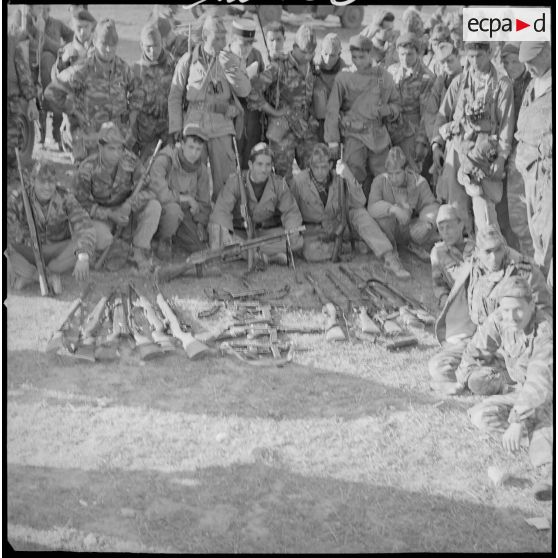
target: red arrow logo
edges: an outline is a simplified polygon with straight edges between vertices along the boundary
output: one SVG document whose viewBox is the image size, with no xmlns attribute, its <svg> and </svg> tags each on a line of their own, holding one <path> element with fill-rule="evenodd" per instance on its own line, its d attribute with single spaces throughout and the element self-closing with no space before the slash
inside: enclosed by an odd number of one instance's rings
<svg viewBox="0 0 558 558">
<path fill-rule="evenodd" d="M 516 18 L 516 31 L 519 31 L 531 26 L 531 25 L 521 20 Z"/>
</svg>

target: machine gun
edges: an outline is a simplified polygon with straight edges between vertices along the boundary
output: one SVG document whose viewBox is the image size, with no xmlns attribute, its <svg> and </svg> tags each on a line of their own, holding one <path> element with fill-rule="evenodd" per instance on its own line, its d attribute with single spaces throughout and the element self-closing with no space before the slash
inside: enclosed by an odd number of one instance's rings
<svg viewBox="0 0 558 558">
<path fill-rule="evenodd" d="M 307 229 L 303 225 L 292 229 L 279 231 L 241 242 L 228 245 L 218 249 L 209 249 L 196 252 L 190 255 L 185 262 L 177 264 L 173 264 L 163 267 L 157 268 L 155 272 L 156 281 L 160 283 L 168 281 L 193 271 L 199 276 L 204 263 L 217 260 L 227 261 L 227 259 L 237 257 L 241 254 L 253 248 L 265 245 L 275 241 L 279 238 L 283 238 L 296 233 L 301 233 Z"/>
<path fill-rule="evenodd" d="M 340 178 L 340 183 L 338 191 L 338 201 L 341 218 L 341 222 L 336 231 L 335 232 L 335 239 L 333 248 L 331 261 L 335 263 L 340 261 L 343 239 L 346 230 L 348 229 L 350 233 L 351 252 L 354 253 L 355 247 L 355 240 L 351 226 L 349 222 L 348 212 L 347 189 L 346 179 Z M 340 146 L 340 159 L 343 160 L 343 143 Z"/>
</svg>

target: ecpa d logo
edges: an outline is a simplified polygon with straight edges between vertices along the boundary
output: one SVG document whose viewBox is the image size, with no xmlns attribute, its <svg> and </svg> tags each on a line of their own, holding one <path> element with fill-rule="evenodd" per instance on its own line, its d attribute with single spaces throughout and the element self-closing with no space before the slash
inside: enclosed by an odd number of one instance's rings
<svg viewBox="0 0 558 558">
<path fill-rule="evenodd" d="M 488 8 L 472 7 L 463 9 L 463 35 L 464 41 L 550 41 L 550 34 L 551 17 L 550 8 L 504 7 L 492 7 Z"/>
</svg>

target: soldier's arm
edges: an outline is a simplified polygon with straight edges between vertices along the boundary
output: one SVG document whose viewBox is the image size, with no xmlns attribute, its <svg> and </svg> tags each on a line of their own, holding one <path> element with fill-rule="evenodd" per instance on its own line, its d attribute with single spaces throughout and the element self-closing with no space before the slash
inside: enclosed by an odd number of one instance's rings
<svg viewBox="0 0 558 558">
<path fill-rule="evenodd" d="M 444 96 L 437 115 L 434 126 L 434 138 L 432 139 L 432 143 L 437 143 L 443 150 L 446 142 L 439 133 L 440 127 L 448 122 L 452 119 L 455 110 L 458 92 L 460 87 L 461 79 L 463 79 L 463 75 L 454 78 Z"/>
<path fill-rule="evenodd" d="M 392 76 L 386 71 L 384 87 L 386 87 L 388 93 L 385 98 L 387 98 L 387 106 L 391 114 L 387 115 L 388 120 L 392 120 L 396 119 L 399 115 L 401 111 L 401 99 L 399 91 L 396 86 Z"/>
<path fill-rule="evenodd" d="M 24 98 L 29 101 L 36 96 L 36 91 L 29 66 L 20 44 L 15 46 L 14 59 L 14 64 L 21 93 Z"/>
<path fill-rule="evenodd" d="M 131 201 L 131 206 L 133 211 L 136 211 L 143 207 L 146 202 L 156 198 L 155 193 L 150 188 L 150 175 L 147 175 L 145 179 L 146 181 L 142 187 Z M 134 155 L 132 156 L 136 159 L 134 171 L 132 177 L 132 188 L 135 188 L 144 175 L 145 167 L 138 157 Z"/>
<path fill-rule="evenodd" d="M 521 265 L 529 266 L 530 270 L 531 270 L 527 277 L 528 282 L 533 292 L 533 298 L 536 304 L 537 308 L 553 316 L 553 303 L 552 298 L 548 290 L 546 281 L 544 275 L 534 263 L 528 262 Z"/>
<path fill-rule="evenodd" d="M 88 213 L 79 203 L 72 193 L 67 193 L 65 199 L 65 210 L 69 220 L 73 237 L 77 246 L 77 253 L 87 253 L 90 257 L 94 256 L 96 240 L 96 233 L 91 219 Z"/>
<path fill-rule="evenodd" d="M 10 192 L 7 202 L 6 216 L 8 244 L 18 244 L 23 242 L 28 235 L 28 230 L 26 226 L 26 219 L 24 210 L 22 197 L 16 189 Z"/>
<path fill-rule="evenodd" d="M 340 132 L 339 127 L 340 113 L 345 93 L 343 84 L 340 78 L 340 73 L 335 78 L 333 86 L 328 99 L 326 110 L 326 115 L 324 125 L 324 138 L 327 143 L 339 143 L 340 139 Z"/>
<path fill-rule="evenodd" d="M 278 186 L 276 190 L 278 198 L 278 202 L 277 206 L 281 214 L 281 221 L 285 230 L 289 230 L 302 225 L 303 221 L 301 212 L 283 177 L 279 177 Z M 300 234 L 296 233 L 290 237 L 291 245 L 294 250 L 297 250 L 302 247 L 302 238 Z"/>
<path fill-rule="evenodd" d="M 348 196 L 347 200 L 349 209 L 363 208 L 366 204 L 366 199 L 363 191 L 362 186 L 356 179 L 349 168 L 348 171 L 349 176 L 345 179 L 347 186 L 347 190 Z"/>
<path fill-rule="evenodd" d="M 168 101 L 169 134 L 173 134 L 178 132 L 182 132 L 183 124 L 183 97 L 186 91 L 190 62 L 190 52 L 181 57 L 175 68 L 169 94 Z"/>
<path fill-rule="evenodd" d="M 209 223 L 213 224 L 217 224 L 232 232 L 234 228 L 233 223 L 233 212 L 238 200 L 240 199 L 240 194 L 238 181 L 236 173 L 232 173 L 227 180 L 225 185 L 219 194 L 212 212 L 209 219 Z"/>
<path fill-rule="evenodd" d="M 514 108 L 513 87 L 507 78 L 500 78 L 500 94 L 497 99 L 496 111 L 499 130 L 499 143 L 498 156 L 505 160 L 507 159 L 510 153 L 515 127 L 515 115 Z"/>
<path fill-rule="evenodd" d="M 92 169 L 88 160 L 84 160 L 78 169 L 73 187 L 73 193 L 76 199 L 84 210 L 88 213 L 91 218 L 103 221 L 108 218 L 108 210 L 99 206 L 94 199 L 92 193 L 92 184 L 93 180 Z"/>
<path fill-rule="evenodd" d="M 376 176 L 371 185 L 367 209 L 371 216 L 376 219 L 388 217 L 390 214 L 390 210 L 393 204 L 383 200 L 383 191 L 384 177 L 380 176 Z"/>
<path fill-rule="evenodd" d="M 431 261 L 431 269 L 433 286 L 433 290 L 440 307 L 442 298 L 443 297 L 447 297 L 451 291 L 450 286 L 447 282 L 442 263 L 440 260 L 439 248 L 435 245 L 431 251 L 430 257 Z"/>
<path fill-rule="evenodd" d="M 199 206 L 199 211 L 193 218 L 195 222 L 207 225 L 209 220 L 209 216 L 211 212 L 211 206 L 209 178 L 208 168 L 202 165 L 201 167 L 201 171 L 198 176 L 196 187 L 196 194 L 195 198 Z"/>
<path fill-rule="evenodd" d="M 248 109 L 262 111 L 267 114 L 271 114 L 275 111 L 275 107 L 270 104 L 266 98 L 266 92 L 269 91 L 275 96 L 279 71 L 279 67 L 277 63 L 272 62 L 269 66 L 251 80 L 251 90 L 247 98 L 247 105 Z"/>
<path fill-rule="evenodd" d="M 435 225 L 437 213 L 439 208 L 439 204 L 433 194 L 425 178 L 417 174 L 417 186 L 419 189 L 419 195 L 417 208 L 421 219 Z"/>
<path fill-rule="evenodd" d="M 173 202 L 178 202 L 178 197 L 169 187 L 168 175 L 172 164 L 170 158 L 166 154 L 162 153 L 156 157 L 150 171 L 150 178 L 149 187 L 159 201 L 163 205 Z"/>
<path fill-rule="evenodd" d="M 237 96 L 243 98 L 249 95 L 251 88 L 250 80 L 246 72 L 246 70 L 241 67 L 240 62 L 236 63 L 227 64 L 227 67 L 223 69 L 226 78 L 232 89 Z"/>
</svg>

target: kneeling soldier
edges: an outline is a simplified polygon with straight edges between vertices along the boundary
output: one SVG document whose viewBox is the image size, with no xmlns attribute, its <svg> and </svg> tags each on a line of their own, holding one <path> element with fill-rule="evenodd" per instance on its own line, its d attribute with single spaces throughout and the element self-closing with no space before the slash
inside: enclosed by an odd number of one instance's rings
<svg viewBox="0 0 558 558">
<path fill-rule="evenodd" d="M 208 227 L 210 247 L 215 250 L 223 245 L 234 243 L 234 236 L 241 236 L 242 221 L 240 211 L 241 187 L 245 188 L 248 208 L 257 237 L 259 233 L 266 234 L 276 231 L 279 226 L 287 230 L 302 226 L 302 215 L 284 179 L 272 172 L 273 155 L 268 145 L 264 143 L 258 143 L 250 151 L 249 170 L 241 172 L 242 186 L 236 173 L 231 174 L 218 198 L 210 218 Z M 260 248 L 270 263 L 287 264 L 284 239 Z M 297 233 L 290 237 L 291 250 L 300 251 L 303 245 L 303 237 Z"/>
<path fill-rule="evenodd" d="M 95 241 L 95 230 L 88 214 L 80 205 L 73 194 L 57 187 L 54 166 L 47 162 L 37 162 L 30 176 L 26 176 L 26 187 L 29 192 L 29 200 L 35 217 L 35 221 L 49 280 L 55 293 L 60 294 L 62 290 L 60 275 L 72 269 L 74 277 L 81 282 L 89 278 L 89 259 L 94 255 Z M 39 277 L 30 240 L 30 234 L 21 194 L 17 189 L 9 193 L 7 208 L 8 236 L 8 260 L 10 268 L 11 286 L 18 291 L 27 285 L 38 281 Z"/>
<path fill-rule="evenodd" d="M 97 235 L 96 249 L 102 251 L 111 244 L 115 227 L 127 227 L 132 216 L 134 222 L 132 259 L 138 267 L 141 273 L 148 273 L 150 269 L 149 259 L 151 248 L 151 241 L 158 227 L 161 211 L 161 204 L 155 199 L 155 194 L 147 188 L 142 189 L 132 201 L 129 198 L 144 170 L 142 164 L 136 156 L 129 152 L 124 152 L 125 140 L 117 126 L 111 122 L 102 124 L 99 134 L 99 152 L 88 157 L 80 164 L 74 185 L 76 197 L 92 218 Z"/>
<path fill-rule="evenodd" d="M 150 188 L 156 195 L 162 207 L 161 217 L 158 230 L 159 244 L 157 256 L 164 261 L 170 260 L 172 256 L 172 239 L 176 236 L 190 253 L 203 249 L 207 240 L 207 225 L 211 211 L 208 167 L 201 163 L 201 155 L 209 136 L 197 125 L 188 123 L 184 129 L 182 144 L 176 146 L 168 145 L 158 155 L 153 164 L 150 174 Z"/>
<path fill-rule="evenodd" d="M 536 467 L 542 467 L 543 480 L 535 485 L 535 498 L 542 500 L 552 499 L 553 423 L 552 417 L 553 395 L 553 329 L 551 317 L 536 308 L 531 288 L 525 279 L 514 276 L 505 279 L 498 287 L 499 308 L 481 325 L 468 345 L 456 374 L 461 389 L 467 387 L 476 394 L 492 395 L 470 409 L 468 413 L 473 424 L 483 430 L 502 435 L 502 442 L 505 449 L 514 452 L 519 450 L 522 437 L 525 433 L 530 437 L 529 451 L 531 462 Z"/>
</svg>

